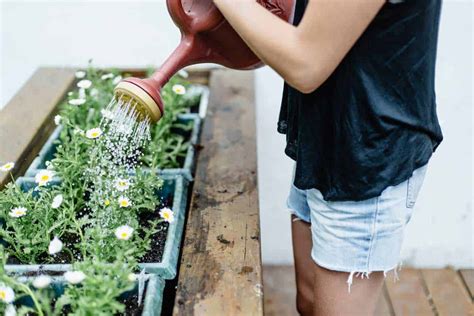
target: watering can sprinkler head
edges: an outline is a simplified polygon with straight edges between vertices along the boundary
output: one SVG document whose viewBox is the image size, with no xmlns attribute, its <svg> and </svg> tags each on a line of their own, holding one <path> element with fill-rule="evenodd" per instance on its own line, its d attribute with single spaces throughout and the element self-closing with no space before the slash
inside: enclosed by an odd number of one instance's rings
<svg viewBox="0 0 474 316">
<path fill-rule="evenodd" d="M 155 123 L 164 115 L 164 109 L 161 97 L 159 92 L 161 87 L 160 85 L 157 89 L 155 82 L 149 83 L 154 79 L 143 79 L 131 77 L 122 80 L 114 89 L 114 93 L 117 99 L 120 99 L 125 102 L 132 102 L 132 104 L 141 115 L 143 119 L 147 117 L 149 118 L 151 122 Z"/>
<path fill-rule="evenodd" d="M 121 81 L 114 90 L 116 97 L 126 101 L 130 100 L 134 103 L 136 108 L 144 117 L 148 116 L 152 122 L 156 122 L 164 115 L 164 108 L 160 94 L 161 89 L 171 76 L 186 66 L 201 63 L 216 63 L 234 69 L 254 69 L 263 65 L 263 64 L 226 20 L 211 0 L 167 0 L 167 8 L 174 22 L 181 32 L 181 42 L 175 50 L 155 73 L 149 79 L 127 78 Z M 291 22 L 293 18 L 296 0 L 255 0 L 262 6 L 283 20 Z"/>
</svg>

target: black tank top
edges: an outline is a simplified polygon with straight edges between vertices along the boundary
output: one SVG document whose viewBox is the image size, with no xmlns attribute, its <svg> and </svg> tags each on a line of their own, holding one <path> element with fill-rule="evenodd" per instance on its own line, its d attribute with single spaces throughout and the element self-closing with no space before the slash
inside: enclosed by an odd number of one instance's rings
<svg viewBox="0 0 474 316">
<path fill-rule="evenodd" d="M 362 200 L 378 196 L 386 187 L 398 184 L 408 179 L 414 170 L 426 164 L 443 138 L 437 117 L 434 85 L 437 42 L 441 0 L 414 0 L 402 1 L 397 0 L 385 4 L 365 31 L 328 79 L 312 93 L 304 94 L 293 88 L 285 82 L 277 131 L 286 134 L 287 144 L 284 152 L 296 162 L 294 185 L 301 189 L 319 189 L 327 201 Z M 293 25 L 297 25 L 302 18 L 308 0 L 297 0 Z"/>
</svg>

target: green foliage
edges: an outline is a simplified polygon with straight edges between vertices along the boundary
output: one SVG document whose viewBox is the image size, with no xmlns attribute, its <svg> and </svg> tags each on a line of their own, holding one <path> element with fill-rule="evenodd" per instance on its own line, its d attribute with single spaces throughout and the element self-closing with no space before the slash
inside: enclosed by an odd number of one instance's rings
<svg viewBox="0 0 474 316">
<path fill-rule="evenodd" d="M 64 197 L 66 201 L 57 208 L 51 207 L 54 197 L 62 192 L 60 186 L 54 186 L 48 189 L 40 188 L 35 191 L 24 192 L 15 183 L 9 183 L 0 196 L 0 216 L 3 220 L 4 224 L 0 229 L 0 238 L 4 240 L 8 245 L 8 252 L 13 255 L 22 262 L 32 263 L 43 262 L 49 262 L 52 258 L 43 256 L 54 236 L 60 237 L 73 228 L 71 217 L 74 217 L 75 209 L 68 201 L 68 196 Z M 16 207 L 23 207 L 27 210 L 25 215 L 20 217 L 12 217 L 10 213 Z M 42 256 L 45 260 L 40 260 Z"/>
<path fill-rule="evenodd" d="M 153 235 L 167 227 L 157 213 L 161 202 L 157 196 L 164 182 L 153 173 L 137 168 L 134 173 L 120 166 L 113 165 L 102 141 L 85 138 L 85 131 L 100 126 L 103 116 L 102 111 L 110 101 L 119 75 L 118 71 L 103 72 L 89 67 L 83 80 L 90 80 L 90 87 L 72 90 L 60 107 L 61 124 L 63 128 L 58 139 L 55 157 L 46 165 L 60 181 L 52 181 L 28 191 L 11 182 L 0 194 L 0 238 L 5 246 L 0 245 L 0 286 L 8 286 L 14 290 L 16 299 L 28 297 L 34 302 L 31 306 L 22 306 L 16 310 L 19 315 L 33 314 L 42 315 L 60 315 L 67 311 L 72 315 L 111 315 L 124 312 L 124 305 L 118 302 L 120 295 L 133 289 L 135 283 L 128 280 L 128 276 L 137 266 L 137 262 L 150 251 Z M 162 96 L 167 112 L 159 123 L 151 126 L 151 141 L 147 147 L 143 148 L 144 154 L 141 158 L 142 166 L 157 168 L 173 168 L 178 167 L 189 146 L 188 138 L 193 124 L 184 124 L 178 120 L 178 115 L 189 111 L 189 107 L 197 102 L 199 95 L 192 98 L 175 93 L 171 88 L 178 83 L 188 88 L 188 83 L 176 76 L 163 89 Z M 9 255 L 22 263 L 73 263 L 74 269 L 84 272 L 87 277 L 78 285 L 69 284 L 60 298 L 56 300 L 53 288 L 37 289 L 6 274 L 4 268 Z M 63 248 L 56 254 L 48 254 L 48 248 L 55 236 L 63 242 Z M 125 226 L 134 232 L 126 238 L 118 238 L 118 229 Z M 130 184 L 125 190 L 120 190 L 114 185 L 118 177 Z M 11 212 L 18 207 L 24 207 L 27 213 L 14 217 Z M 119 203 L 125 195 L 131 202 L 125 207 Z M 59 195 L 63 201 L 53 208 L 53 203 Z M 0 301 L 0 314 L 8 307 Z M 86 100 L 77 103 L 77 99 Z"/>
<path fill-rule="evenodd" d="M 97 261 L 86 261 L 75 264 L 74 271 L 82 271 L 86 276 L 80 286 L 69 284 L 66 288 L 64 294 L 58 299 L 57 303 L 56 310 L 62 310 L 62 307 L 67 305 L 71 311 L 69 315 L 83 316 L 94 315 L 113 315 L 124 312 L 126 306 L 118 301 L 119 297 L 125 292 L 133 290 L 135 286 L 135 282 L 129 280 L 129 276 L 132 272 L 132 266 L 124 262 L 123 258 L 119 258 L 113 264 Z"/>
</svg>

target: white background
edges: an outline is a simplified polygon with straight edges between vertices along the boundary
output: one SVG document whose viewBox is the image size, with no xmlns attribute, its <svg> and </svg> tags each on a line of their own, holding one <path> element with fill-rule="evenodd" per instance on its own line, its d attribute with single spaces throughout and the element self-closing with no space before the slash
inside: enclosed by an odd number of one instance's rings
<svg viewBox="0 0 474 316">
<path fill-rule="evenodd" d="M 178 43 L 179 33 L 168 16 L 164 1 L 1 1 L 1 74 L 0 107 L 6 103 L 37 68 L 42 65 L 67 66 L 85 66 L 91 57 L 95 66 L 140 66 L 159 65 Z M 436 86 L 437 90 L 438 112 L 445 139 L 432 159 L 414 214 L 408 228 L 402 252 L 405 265 L 439 267 L 449 264 L 458 267 L 473 267 L 472 166 L 472 109 L 473 3 L 469 1 L 445 1 L 442 14 L 438 54 Z M 289 214 L 286 213 L 285 202 L 290 183 L 292 162 L 283 155 L 284 137 L 275 132 L 281 97 L 282 82 L 272 70 L 267 67 L 256 71 L 257 127 L 260 201 L 263 255 L 264 264 L 292 264 Z"/>
</svg>

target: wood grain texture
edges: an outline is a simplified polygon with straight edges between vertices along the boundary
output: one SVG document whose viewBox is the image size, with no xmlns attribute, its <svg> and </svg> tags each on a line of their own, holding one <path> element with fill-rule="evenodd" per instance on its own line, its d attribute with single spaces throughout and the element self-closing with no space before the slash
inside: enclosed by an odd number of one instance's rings
<svg viewBox="0 0 474 316">
<path fill-rule="evenodd" d="M 392 277 L 392 272 L 388 274 L 385 283 L 390 301 L 392 305 L 395 315 L 414 315 L 418 316 L 429 315 L 434 315 L 432 308 L 425 292 L 422 278 L 419 270 L 405 267 L 399 273 L 400 278 L 398 281 L 394 281 Z"/>
<path fill-rule="evenodd" d="M 249 72 L 219 69 L 211 72 L 210 83 L 211 91 L 207 116 L 204 123 L 202 138 L 203 148 L 200 152 L 186 230 L 174 310 L 174 315 L 263 315 L 263 306 L 258 197 L 257 189 L 256 130 L 253 85 L 253 74 Z"/>
<path fill-rule="evenodd" d="M 42 146 L 54 128 L 54 124 L 52 119 L 55 113 L 55 107 L 62 99 L 74 80 L 74 69 L 70 68 L 39 68 L 5 107 L 0 112 L 0 164 L 10 161 L 17 162 L 12 174 L 16 177 L 23 174 Z M 5 173 L 0 173 L 0 188 L 10 180 L 9 174 Z"/>
<path fill-rule="evenodd" d="M 465 284 L 466 285 L 472 300 L 474 297 L 474 269 L 460 269 L 459 272 Z"/>
<path fill-rule="evenodd" d="M 423 269 L 421 272 L 426 283 L 429 292 L 440 316 L 447 315 L 474 315 L 474 308 L 466 287 L 457 272 L 449 268 L 443 269 Z"/>
</svg>

